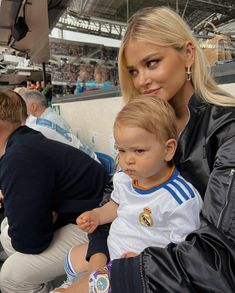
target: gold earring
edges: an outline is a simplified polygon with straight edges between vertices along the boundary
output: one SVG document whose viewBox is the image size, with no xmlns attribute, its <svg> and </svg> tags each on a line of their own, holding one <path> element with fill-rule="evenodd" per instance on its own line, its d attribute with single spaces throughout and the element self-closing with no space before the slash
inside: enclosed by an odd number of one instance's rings
<svg viewBox="0 0 235 293">
<path fill-rule="evenodd" d="M 186 80 L 190 81 L 191 79 L 192 72 L 191 71 L 191 67 L 189 66 L 187 67 L 186 76 Z"/>
</svg>

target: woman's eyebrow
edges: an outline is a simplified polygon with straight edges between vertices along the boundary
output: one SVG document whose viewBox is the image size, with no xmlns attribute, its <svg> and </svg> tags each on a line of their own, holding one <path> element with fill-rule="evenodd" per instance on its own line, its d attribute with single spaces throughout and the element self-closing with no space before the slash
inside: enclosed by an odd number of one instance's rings
<svg viewBox="0 0 235 293">
<path fill-rule="evenodd" d="M 150 59 L 154 57 L 155 58 L 157 58 L 157 55 L 160 55 L 156 52 L 152 53 L 150 53 L 150 54 L 146 56 L 141 60 L 140 61 L 139 63 L 144 64 Z M 135 69 L 135 67 L 131 65 L 128 65 L 126 66 L 127 70 Z"/>
</svg>

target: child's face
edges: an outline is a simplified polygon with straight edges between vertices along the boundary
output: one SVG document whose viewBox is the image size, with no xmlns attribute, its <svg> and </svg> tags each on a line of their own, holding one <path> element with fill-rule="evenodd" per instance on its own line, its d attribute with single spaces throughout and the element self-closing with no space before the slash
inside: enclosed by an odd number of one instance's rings
<svg viewBox="0 0 235 293">
<path fill-rule="evenodd" d="M 119 154 L 119 162 L 121 169 L 133 179 L 138 180 L 140 184 L 148 181 L 154 184 L 155 183 L 157 184 L 161 179 L 165 178 L 169 168 L 166 162 L 170 160 L 173 155 L 169 157 L 168 148 L 167 142 L 163 142 L 157 139 L 156 135 L 153 134 L 141 128 L 137 127 L 121 126 L 114 129 L 114 134 L 115 140 Z M 173 153 L 174 155 L 175 147 L 175 143 Z"/>
</svg>

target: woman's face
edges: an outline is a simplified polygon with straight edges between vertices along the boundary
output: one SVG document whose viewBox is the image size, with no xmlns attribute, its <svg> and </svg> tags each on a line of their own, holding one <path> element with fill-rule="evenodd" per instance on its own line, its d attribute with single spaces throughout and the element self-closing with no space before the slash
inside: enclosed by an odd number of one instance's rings
<svg viewBox="0 0 235 293">
<path fill-rule="evenodd" d="M 84 81 L 85 79 L 86 81 L 87 76 L 87 72 L 84 70 L 80 70 L 79 75 L 80 80 Z"/>
<path fill-rule="evenodd" d="M 102 76 L 100 72 L 99 71 L 95 71 L 94 73 L 94 77 L 97 83 L 102 83 Z"/>
<path fill-rule="evenodd" d="M 183 49 L 180 51 L 170 47 L 163 47 L 141 41 L 131 40 L 125 49 L 124 54 L 126 59 L 127 67 L 135 88 L 141 94 L 155 96 L 166 101 L 174 100 L 178 97 L 181 99 L 192 95 L 193 89 L 191 82 L 186 80 L 186 67 L 188 66 L 189 58 L 187 49 Z"/>
</svg>

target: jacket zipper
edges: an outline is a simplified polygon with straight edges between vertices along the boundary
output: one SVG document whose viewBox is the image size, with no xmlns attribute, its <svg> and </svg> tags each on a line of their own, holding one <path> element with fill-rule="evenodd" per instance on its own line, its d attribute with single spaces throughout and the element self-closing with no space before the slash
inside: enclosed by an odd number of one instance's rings
<svg viewBox="0 0 235 293">
<path fill-rule="evenodd" d="M 224 213 L 225 210 L 228 204 L 229 199 L 230 189 L 233 177 L 234 177 L 235 169 L 231 169 L 229 175 L 228 184 L 228 188 L 226 193 L 226 197 L 224 207 L 221 212 L 219 218 L 217 225 L 217 228 L 221 228 L 220 227 Z"/>
</svg>

